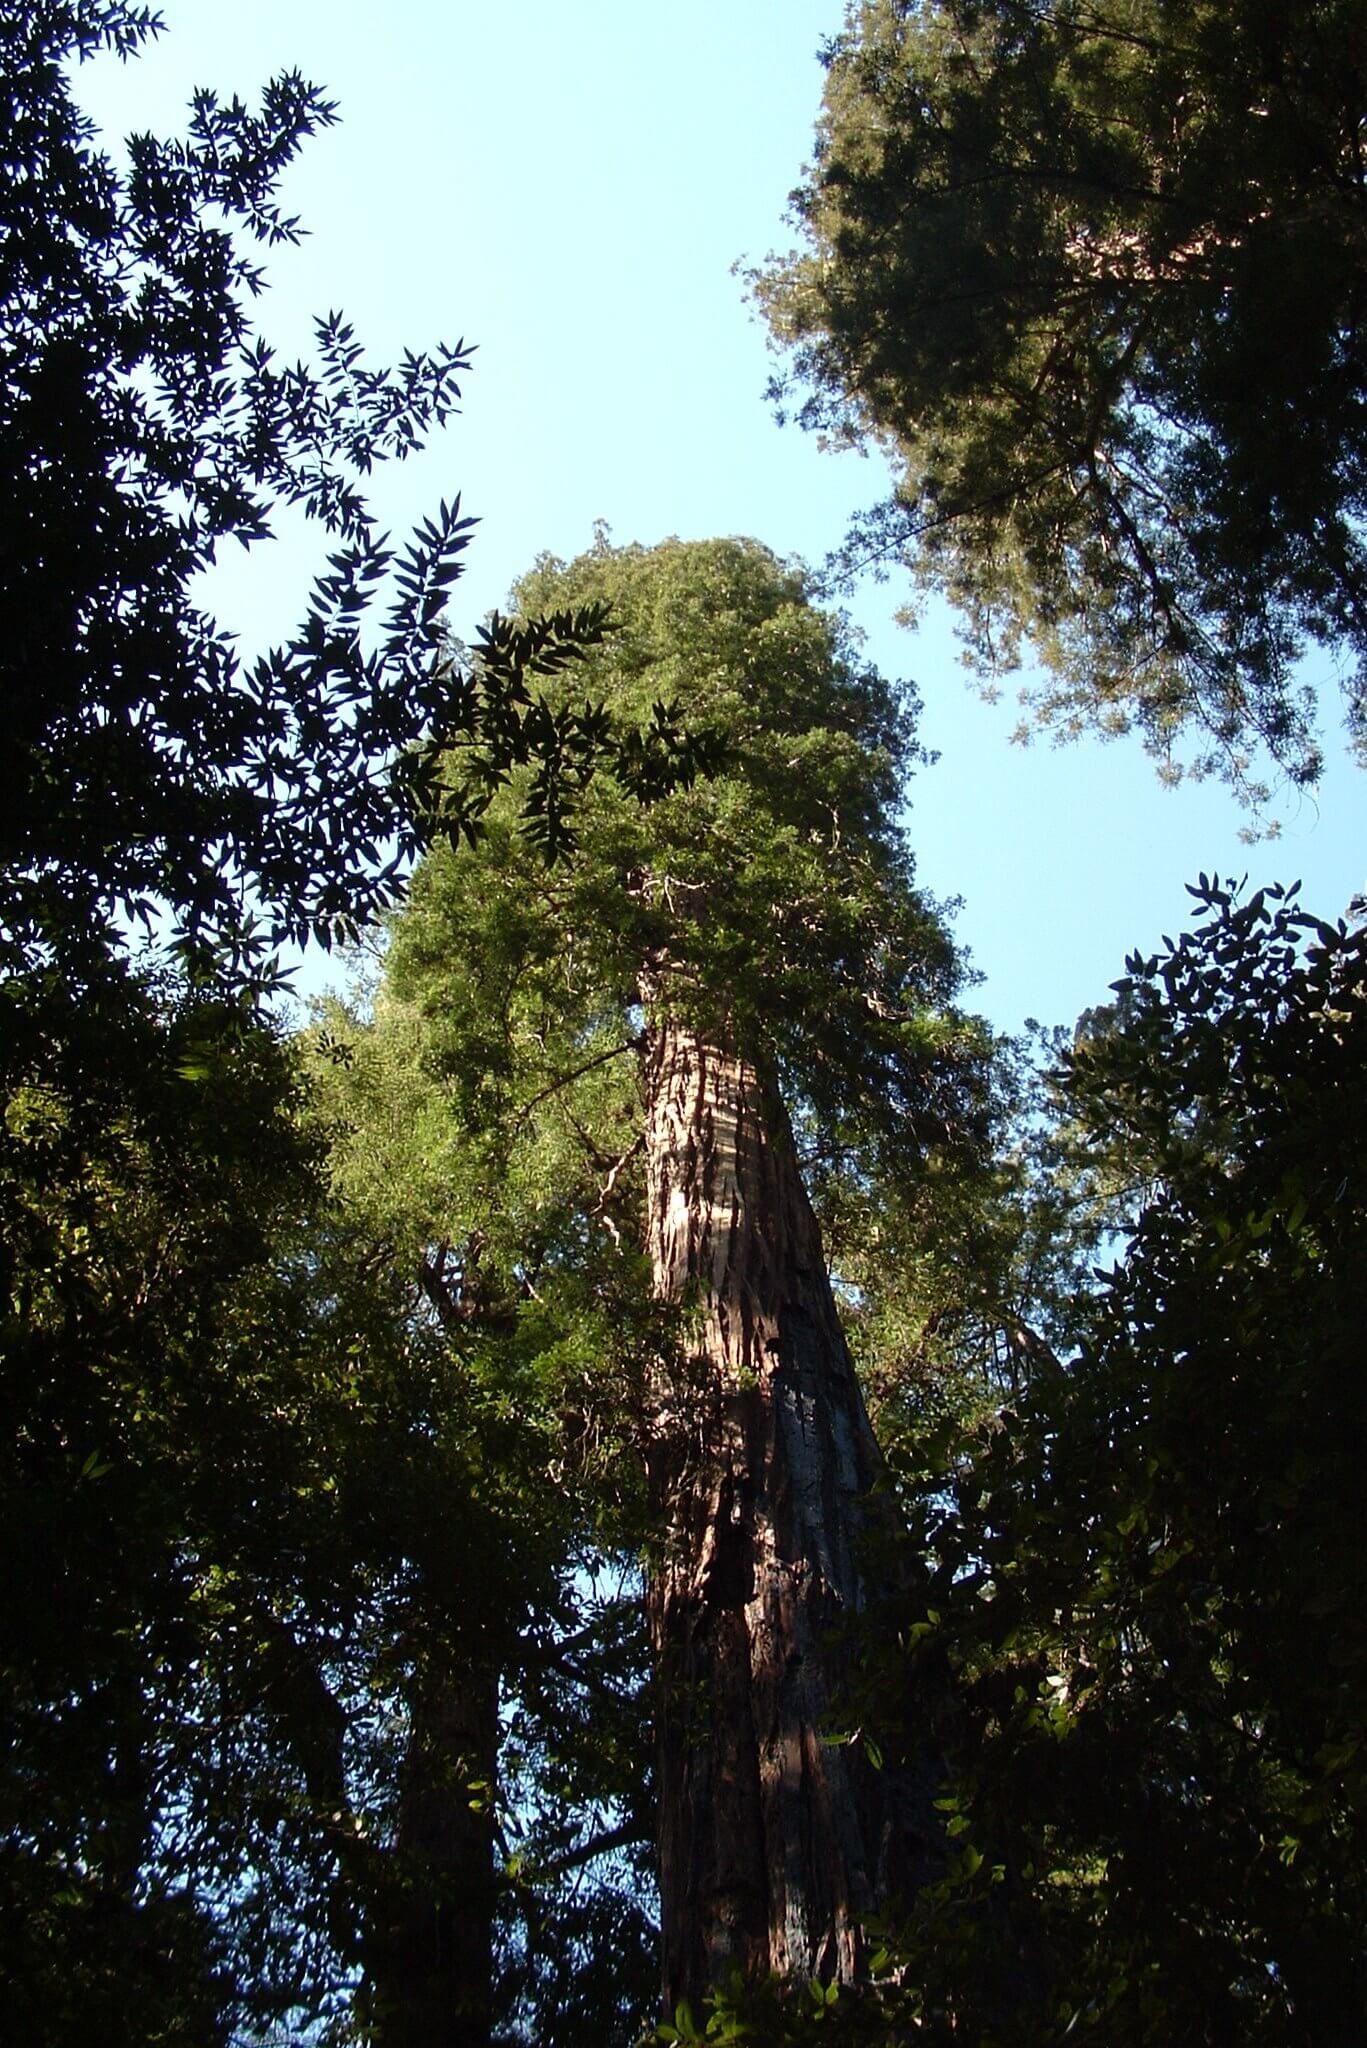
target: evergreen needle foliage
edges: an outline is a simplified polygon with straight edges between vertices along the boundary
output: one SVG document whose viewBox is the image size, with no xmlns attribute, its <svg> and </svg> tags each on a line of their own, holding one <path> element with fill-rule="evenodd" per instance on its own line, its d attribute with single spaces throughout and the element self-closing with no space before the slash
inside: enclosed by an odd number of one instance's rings
<svg viewBox="0 0 1367 2048">
<path fill-rule="evenodd" d="M 1321 765 L 1310 700 L 1294 669 L 1308 644 L 1340 655 L 1353 737 L 1361 740 L 1364 662 L 1362 519 L 1367 478 L 1361 267 L 1367 26 L 1354 0 L 859 0 L 826 52 L 827 86 L 812 168 L 793 198 L 803 247 L 752 280 L 800 395 L 800 418 L 841 441 L 876 441 L 895 465 L 895 495 L 850 534 L 845 565 L 902 559 L 961 610 L 971 662 L 988 679 L 1017 664 L 1024 642 L 1045 673 L 1026 695 L 1034 717 L 1061 732 L 1137 730 L 1168 774 L 1185 764 L 1224 775 L 1259 805 L 1267 765 L 1294 783 L 1313 782 Z"/>
</svg>

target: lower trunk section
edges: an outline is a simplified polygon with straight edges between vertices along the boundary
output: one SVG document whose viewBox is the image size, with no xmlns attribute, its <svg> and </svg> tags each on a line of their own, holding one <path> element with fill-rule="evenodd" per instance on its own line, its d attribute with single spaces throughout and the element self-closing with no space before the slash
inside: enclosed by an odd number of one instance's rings
<svg viewBox="0 0 1367 2048">
<path fill-rule="evenodd" d="M 496 1768 L 498 1683 L 493 1673 L 468 1672 L 431 1680 L 414 1707 L 401 1794 L 398 1831 L 386 1899 L 367 1949 L 369 2038 L 380 2048 L 449 2048 L 454 2041 L 475 2048 L 489 2040 L 491 2021 L 492 1938 L 495 1898 L 492 1789 Z"/>
<path fill-rule="evenodd" d="M 652 1491 L 663 1538 L 647 1592 L 656 1666 L 664 1989 L 667 2002 L 694 1998 L 730 1973 L 851 1981 L 862 1972 L 861 1922 L 887 1894 L 916 1830 L 902 1785 L 870 1768 L 861 1746 L 824 1740 L 850 1653 L 839 1632 L 866 1602 L 872 1487 L 881 1465 L 832 1297 L 818 1226 L 802 1185 L 788 1123 L 773 1082 L 733 1049 L 664 1019 L 651 1033 L 646 1049 L 648 1234 L 657 1292 L 697 1308 L 690 1370 L 658 1392 L 650 1458 Z"/>
</svg>

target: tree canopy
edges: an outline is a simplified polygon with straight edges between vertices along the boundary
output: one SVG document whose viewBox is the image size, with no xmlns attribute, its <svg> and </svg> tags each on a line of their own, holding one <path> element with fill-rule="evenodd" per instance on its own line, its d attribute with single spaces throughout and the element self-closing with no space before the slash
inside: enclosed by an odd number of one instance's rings
<svg viewBox="0 0 1367 2048">
<path fill-rule="evenodd" d="M 671 1005 L 695 1022 L 724 1016 L 773 1063 L 813 1172 L 850 1154 L 892 1181 L 895 1160 L 977 1156 L 990 1115 L 990 1034 L 956 1007 L 965 972 L 937 904 L 914 884 L 914 861 L 898 814 L 915 748 L 915 695 L 871 668 L 843 618 L 812 603 L 804 574 L 752 541 L 723 540 L 595 549 L 568 564 L 547 559 L 517 585 L 515 602 L 528 613 L 606 603 L 614 629 L 566 679 L 569 694 L 585 688 L 626 726 L 648 720 L 658 699 L 685 704 L 704 764 L 695 777 L 642 802 L 635 781 L 600 775 L 575 815 L 576 848 L 549 873 L 518 824 L 516 784 L 486 815 L 484 832 L 471 846 L 437 847 L 422 868 L 395 934 L 388 968 L 394 990 L 423 1007 L 451 1065 L 487 1109 L 506 1099 L 514 1131 L 522 1129 L 509 1085 L 545 1085 L 549 1116 L 558 1115 L 556 1081 L 600 1051 L 626 1059 L 635 1048 L 644 979 L 663 978 Z M 603 1085 L 595 1067 L 586 1067 L 585 1089 Z"/>
<path fill-rule="evenodd" d="M 1165 770 L 1215 769 L 1261 804 L 1267 765 L 1296 784 L 1315 780 L 1321 752 L 1297 659 L 1310 644 L 1329 650 L 1342 666 L 1351 732 L 1361 741 L 1366 638 L 1361 527 L 1367 478 L 1360 257 L 1367 32 L 1356 0 L 1240 0 L 859 0 L 826 52 L 827 81 L 813 164 L 792 202 L 803 245 L 754 279 L 757 298 L 792 366 L 776 387 L 809 427 L 886 448 L 897 476 L 894 497 L 851 532 L 845 565 L 900 559 L 959 608 L 972 664 L 989 678 L 1017 664 L 1026 645 L 1045 672 L 1025 695 L 1035 718 L 1061 732 L 1138 730 Z"/>
<path fill-rule="evenodd" d="M 1091 1014 L 1057 1075 L 1059 1167 L 1071 1160 L 1085 1197 L 1110 1184 L 1110 1222 L 1125 1231 L 1120 1259 L 1073 1308 L 1073 1356 L 1038 1373 L 960 1470 L 949 1496 L 923 1504 L 925 1539 L 938 1559 L 937 1611 L 921 1640 L 949 1645 L 968 1704 L 954 1812 L 1003 1916 L 974 1924 L 951 1895 L 921 1906 L 914 1973 L 985 2042 L 998 2038 L 973 1986 L 1019 1965 L 1006 1931 L 1027 1946 L 1011 2040 L 1339 2042 L 1362 2033 L 1362 1509 L 1354 1449 L 1362 1428 L 1362 1381 L 1352 1366 L 1363 1230 L 1357 1141 L 1364 934 L 1317 920 L 1281 889 L 1249 895 L 1203 880 L 1196 926 L 1154 957 L 1130 959 L 1113 1007 Z"/>
</svg>

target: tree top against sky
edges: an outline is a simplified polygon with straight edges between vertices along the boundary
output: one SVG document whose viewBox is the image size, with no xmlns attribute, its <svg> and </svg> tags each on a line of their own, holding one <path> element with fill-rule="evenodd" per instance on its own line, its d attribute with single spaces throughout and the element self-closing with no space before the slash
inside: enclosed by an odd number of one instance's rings
<svg viewBox="0 0 1367 2048">
<path fill-rule="evenodd" d="M 864 659 L 842 616 L 812 604 L 804 575 L 756 542 L 731 539 L 615 549 L 604 543 L 568 564 L 546 558 L 516 586 L 515 599 L 530 611 L 607 602 L 614 627 L 560 685 L 570 699 L 586 696 L 627 724 L 649 718 L 655 703 L 684 705 L 710 746 L 703 771 L 647 800 L 611 776 L 598 777 L 574 815 L 575 849 L 551 872 L 515 825 L 516 792 L 494 805 L 475 845 L 436 849 L 417 874 L 410 906 L 396 926 L 392 968 L 400 992 L 420 999 L 450 1038 L 457 1066 L 458 1018 L 467 1011 L 488 1062 L 491 1003 L 514 1034 L 559 1033 L 566 1057 L 597 1030 L 627 1041 L 646 986 L 701 1029 L 725 1028 L 778 1068 L 790 1103 L 808 1106 L 830 1145 L 851 1116 L 915 1146 L 941 1141 L 954 1117 L 975 1115 L 958 1084 L 986 1043 L 955 1011 L 964 971 L 937 904 L 916 886 L 912 854 L 900 824 L 901 771 L 915 757 L 914 700 L 899 693 Z"/>
<path fill-rule="evenodd" d="M 974 664 L 989 677 L 1031 655 L 1042 666 L 1025 693 L 1037 720 L 1063 734 L 1136 730 L 1170 776 L 1185 767 L 1223 775 L 1256 807 L 1266 801 L 1266 765 L 1295 785 L 1314 783 L 1322 767 L 1312 699 L 1297 664 L 1309 646 L 1340 660 L 1351 734 L 1361 741 L 1367 670 L 1367 560 L 1360 531 L 1367 490 L 1367 361 L 1362 330 L 1367 26 L 1354 0 L 1097 0 L 862 0 L 831 47 L 814 163 L 793 201 L 804 247 L 757 278 L 756 293 L 789 360 L 801 419 L 846 443 L 872 438 L 894 458 L 895 495 L 851 532 L 846 555 L 903 559 L 958 608 Z"/>
</svg>

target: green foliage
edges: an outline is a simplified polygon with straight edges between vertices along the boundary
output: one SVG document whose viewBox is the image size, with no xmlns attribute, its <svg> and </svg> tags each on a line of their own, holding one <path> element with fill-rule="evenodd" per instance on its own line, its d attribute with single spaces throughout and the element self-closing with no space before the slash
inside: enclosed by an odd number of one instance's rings
<svg viewBox="0 0 1367 2048">
<path fill-rule="evenodd" d="M 685 2001 L 647 2037 L 651 2048 L 678 2043 L 747 2044 L 747 2048 L 837 2048 L 837 2044 L 862 2044 L 862 2048 L 893 2048 L 911 2036 L 899 2030 L 907 2014 L 895 2018 L 887 2000 L 863 1989 L 810 1979 L 806 1983 L 786 1984 L 774 1979 L 749 1985 L 735 1972 L 727 1984 L 709 1993 L 699 2014 Z"/>
<path fill-rule="evenodd" d="M 913 1511 L 976 1440 L 976 1432 L 1031 1381 L 1042 1362 L 1074 1341 L 1079 1292 L 1109 1211 L 1083 1195 L 1075 1170 L 1060 1171 L 1048 1156 L 1042 1087 L 1024 1048 L 1000 1041 L 984 1049 L 980 1101 L 992 1140 L 977 1156 L 931 1154 L 917 1169 L 870 1172 L 858 1151 L 809 1159 L 806 1180 L 822 1219 L 823 1240 L 838 1286 L 843 1320 L 878 1437 L 901 1495 Z"/>
<path fill-rule="evenodd" d="M 517 589 L 526 612 L 606 601 L 617 627 L 576 673 L 624 725 L 643 720 L 653 705 L 678 705 L 692 730 L 707 734 L 711 757 L 688 784 L 676 783 L 650 801 L 608 772 L 596 780 L 576 815 L 576 852 L 550 876 L 540 869 L 515 827 L 516 790 L 489 814 L 477 848 L 435 851 L 421 871 L 393 946 L 392 987 L 425 1013 L 453 1080 L 488 1119 L 500 1102 L 516 1113 L 515 1075 L 556 1104 L 579 1066 L 589 1093 L 617 1086 L 639 1027 L 639 1007 L 657 985 L 677 1012 L 730 1028 L 776 1063 L 789 1103 L 802 1105 L 813 1144 L 832 1152 L 854 1141 L 909 1159 L 972 1150 L 982 1136 L 986 1040 L 952 1007 L 962 972 L 936 907 L 914 888 L 912 862 L 897 820 L 904 771 L 915 761 L 911 703 L 863 663 L 843 621 L 810 605 L 801 576 L 752 542 L 670 543 L 653 550 L 598 548 L 573 564 L 543 563 Z M 636 1132 L 631 1090 L 618 1097 L 624 1140 Z"/>
<path fill-rule="evenodd" d="M 277 204 L 277 185 L 306 139 L 335 120 L 332 103 L 295 73 L 271 81 L 259 110 L 198 92 L 184 140 L 134 135 L 124 168 L 99 151 L 73 100 L 65 67 L 107 49 L 132 57 L 158 26 L 149 9 L 19 1 L 0 25 L 7 94 L 0 120 L 6 265 L 0 285 L 0 473 L 6 483 L 0 551 L 0 639 L 13 754 L 2 849 L 6 972 L 52 955 L 77 972 L 108 937 L 110 912 L 169 924 L 184 947 L 265 969 L 265 937 L 334 941 L 390 903 L 415 851 L 434 830 L 468 832 L 510 764 L 533 763 L 526 822 L 550 852 L 563 840 L 571 799 L 605 749 L 647 779 L 686 770 L 686 746 L 666 720 L 618 736 L 590 712 L 550 711 L 535 681 L 561 672 L 605 627 L 601 610 L 485 630 L 463 670 L 450 656 L 443 612 L 474 522 L 446 503 L 398 549 L 375 526 L 362 487 L 376 463 L 406 457 L 453 414 L 469 352 L 462 343 L 376 370 L 340 313 L 316 322 L 316 361 L 282 367 L 252 321 L 264 284 L 258 253 L 297 242 L 300 228 Z M 231 541 L 250 548 L 269 539 L 274 510 L 298 507 L 331 547 L 293 637 L 247 661 L 202 604 L 199 581 Z M 461 785 L 442 788 L 437 767 L 460 749 Z"/>
<path fill-rule="evenodd" d="M 625 2040 L 649 2009 L 655 1982 L 649 1860 L 651 1779 L 641 1752 L 645 1655 L 635 1558 L 645 1530 L 636 1440 L 645 1370 L 672 1332 L 646 1292 L 644 1271 L 588 1213 L 596 1197 L 596 1157 L 570 1125 L 526 1107 L 539 1089 L 517 1074 L 492 1087 L 477 1048 L 458 1064 L 445 1010 L 427 1018 L 382 981 L 369 1004 L 331 1005 L 310 1043 L 318 1115 L 329 1139 L 332 1178 L 349 1226 L 386 1269 L 408 1277 L 416 1307 L 437 1329 L 480 1427 L 465 1480 L 482 1520 L 472 1568 L 496 1551 L 503 1608 L 489 1619 L 482 1650 L 500 1672 L 502 1705 L 492 1797 L 498 1848 L 495 1998 L 501 2038 L 577 2047 L 613 2029 Z M 612 1063 L 603 1063 L 570 1089 L 576 1113 L 611 1132 Z M 538 856 L 513 832 L 532 873 L 548 879 Z M 450 1007 L 459 1014 L 470 992 L 453 978 Z M 475 843 L 481 851 L 500 835 L 497 821 Z"/>
<path fill-rule="evenodd" d="M 1362 2034 L 1363 1768 L 1362 1498 L 1357 1453 L 1366 1420 L 1356 1359 L 1364 1307 L 1363 1067 L 1367 942 L 1361 931 L 1318 922 L 1280 889 L 1249 896 L 1202 881 L 1200 923 L 1155 958 L 1132 960 L 1112 1011 L 1093 1014 L 1058 1075 L 1065 1148 L 1108 1184 L 1109 1215 L 1129 1233 L 1124 1258 L 1076 1315 L 1077 1356 L 1037 1375 L 922 1514 L 935 1572 L 929 1609 L 900 1623 L 909 1712 L 919 1665 L 949 1657 L 965 1718 L 946 1732 L 957 1776 L 941 1805 L 973 1864 L 919 1898 L 889 1944 L 928 2012 L 985 2044 L 1087 2037 L 1111 2043 L 1356 2041 Z M 897 1658 L 885 1658 L 870 1692 L 894 1697 Z"/>
<path fill-rule="evenodd" d="M 10 1095 L 0 1162 L 5 1284 L 3 1538 L 8 1574 L 0 1663 L 6 1750 L 0 1778 L 6 2031 L 35 2042 L 118 2028 L 119 1999 L 136 1994 L 166 2014 L 167 2038 L 212 2038 L 233 2019 L 325 2015 L 354 1964 L 367 1884 L 364 1816 L 381 1834 L 388 1793 L 365 1760 L 380 1738 L 376 1688 L 401 1689 L 416 1567 L 446 1588 L 481 1536 L 461 1449 L 467 1422 L 439 1351 L 405 1326 L 386 1280 L 358 1264 L 328 1225 L 314 1148 L 299 1137 L 290 1062 L 250 1015 L 128 981 L 119 1042 L 76 1061 L 77 1089 L 50 1076 Z M 490 1552 L 479 1576 L 495 1613 L 508 1598 Z M 449 1596 L 428 1602 L 428 1629 L 451 1628 Z M 125 1987 L 123 1951 L 139 1961 Z"/>
<path fill-rule="evenodd" d="M 1294 662 L 1308 642 L 1343 653 L 1351 724 L 1360 739 L 1364 668 L 1362 517 L 1367 476 L 1359 297 L 1364 25 L 1356 0 L 1050 0 L 858 0 L 826 54 L 828 76 L 813 165 L 793 202 L 805 247 L 752 281 L 778 342 L 791 350 L 803 421 L 841 440 L 881 442 L 899 470 L 895 497 L 851 533 L 846 564 L 901 558 L 962 610 L 971 662 L 989 678 L 1017 662 L 1023 638 L 1047 672 L 1026 701 L 1059 732 L 1138 730 L 1165 770 L 1217 770 L 1259 804 L 1258 755 L 1296 783 L 1315 780 L 1321 760 Z"/>
<path fill-rule="evenodd" d="M 183 140 L 134 136 L 120 165 L 98 152 L 71 95 L 68 67 L 103 50 L 132 58 L 158 27 L 152 10 L 114 1 L 24 0 L 4 12 L 0 304 L 0 609 L 12 770 L 0 840 L 0 1398 L 7 1597 L 0 1633 L 0 2031 L 16 2039 L 224 2039 L 232 2029 L 341 2029 L 375 1922 L 415 1875 L 394 1857 L 403 1734 L 432 1664 L 469 1671 L 518 1635 L 534 1592 L 551 1613 L 562 1554 L 536 1536 L 519 1444 L 545 1445 L 516 1410 L 517 1371 L 531 1378 L 548 1341 L 528 1332 L 499 1392 L 467 1367 L 391 1250 L 333 1203 L 297 1060 L 265 1018 L 280 938 L 335 940 L 392 900 L 404 865 L 433 832 L 468 837 L 501 777 L 519 771 L 527 829 L 553 851 L 600 744 L 648 781 L 688 773 L 681 735 L 660 720 L 622 734 L 538 694 L 605 628 L 601 610 L 486 631 L 462 670 L 444 640 L 443 607 L 469 533 L 457 501 L 393 551 L 370 517 L 362 485 L 376 462 L 406 455 L 451 414 L 468 354 L 461 345 L 372 369 L 340 314 L 319 322 L 314 362 L 284 368 L 255 330 L 262 253 L 298 239 L 275 195 L 303 140 L 333 120 L 330 103 L 295 74 L 271 82 L 257 109 L 198 93 Z M 333 549 L 289 641 L 246 662 L 204 607 L 199 580 L 228 542 L 262 543 L 280 506 L 299 508 Z M 165 945 L 139 956 L 128 936 L 140 923 Z"/>
<path fill-rule="evenodd" d="M 7 924 L 36 945 L 71 945 L 116 902 L 133 911 L 169 903 L 186 935 L 244 934 L 244 887 L 292 934 L 331 933 L 386 898 L 413 832 L 411 809 L 387 767 L 443 713 L 449 692 L 437 660 L 440 607 L 471 526 L 454 505 L 423 529 L 400 560 L 393 604 L 376 645 L 363 649 L 361 632 L 393 555 L 373 526 L 358 484 L 375 462 L 407 452 L 451 413 L 469 353 L 457 345 L 388 372 L 370 369 L 340 315 L 318 323 L 318 367 L 280 368 L 248 315 L 263 280 L 252 250 L 296 242 L 298 225 L 279 209 L 274 188 L 303 141 L 335 118 L 330 102 L 295 74 L 271 82 L 260 112 L 199 93 L 184 142 L 132 137 L 125 171 L 94 150 L 63 67 L 104 47 L 132 56 L 155 28 L 148 9 L 35 4 L 8 9 L 0 39 L 8 88 L 4 120 L 6 265 L 0 336 L 9 369 L 0 416 L 0 459 L 5 475 L 4 657 L 15 761 L 5 844 Z M 231 641 L 199 604 L 194 581 L 231 539 L 250 546 L 269 536 L 272 506 L 300 505 L 336 546 L 295 638 L 243 667 Z"/>
<path fill-rule="evenodd" d="M 618 626 L 577 673 L 625 723 L 657 699 L 677 701 L 716 748 L 711 765 L 648 803 L 604 773 L 579 806 L 574 852 L 548 873 L 516 825 L 516 789 L 490 808 L 476 845 L 433 850 L 394 933 L 382 1013 L 387 1026 L 421 1036 L 426 1108 L 393 1119 L 403 1164 L 367 1147 L 361 1170 L 417 1188 L 465 1186 L 471 1224 L 492 1246 L 498 1205 L 518 1217 L 502 1255 L 536 1263 L 548 1257 L 622 1265 L 610 1240 L 639 1244 L 641 1108 L 635 1062 L 644 1004 L 658 1000 L 714 1029 L 731 1029 L 778 1069 L 814 1195 L 831 1226 L 833 1256 L 864 1304 L 861 1322 L 870 1332 L 901 1281 L 899 1338 L 963 1295 L 954 1269 L 970 1255 L 978 1271 L 1008 1234 L 1008 1174 L 995 1195 L 1001 1214 L 987 1221 L 986 1136 L 1001 1112 L 996 1047 L 953 1003 L 962 973 L 937 909 L 918 892 L 896 814 L 901 772 L 915 759 L 910 704 L 863 665 L 842 621 L 809 605 L 801 577 L 752 543 L 726 542 L 593 552 L 572 565 L 543 564 L 518 589 L 527 610 L 607 601 Z"/>
</svg>

